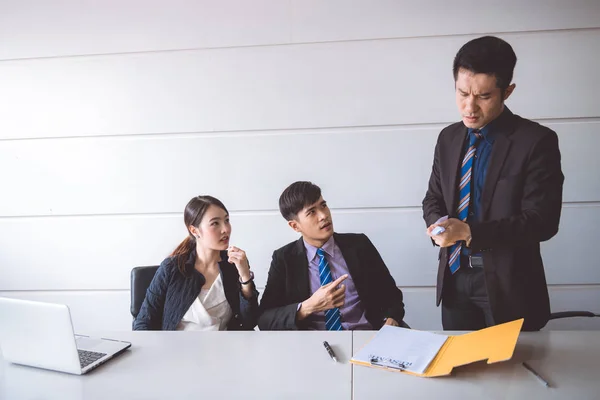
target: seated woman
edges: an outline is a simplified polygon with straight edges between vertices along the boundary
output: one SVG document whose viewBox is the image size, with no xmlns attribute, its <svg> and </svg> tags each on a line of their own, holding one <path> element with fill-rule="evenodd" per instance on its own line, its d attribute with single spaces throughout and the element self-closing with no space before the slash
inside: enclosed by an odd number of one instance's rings
<svg viewBox="0 0 600 400">
<path fill-rule="evenodd" d="M 146 293 L 145 299 L 133 324 L 133 330 L 252 330 L 256 325 L 258 310 L 258 296 L 245 252 L 237 247 L 229 246 L 231 230 L 228 212 L 222 202 L 212 196 L 199 196 L 190 200 L 184 211 L 184 219 L 189 235 L 159 267 Z"/>
</svg>

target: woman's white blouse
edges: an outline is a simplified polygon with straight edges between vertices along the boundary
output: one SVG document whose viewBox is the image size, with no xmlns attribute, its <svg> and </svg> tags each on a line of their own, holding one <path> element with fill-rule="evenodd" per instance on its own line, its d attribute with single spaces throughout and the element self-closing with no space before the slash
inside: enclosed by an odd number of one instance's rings
<svg viewBox="0 0 600 400">
<path fill-rule="evenodd" d="M 229 322 L 233 314 L 232 310 L 225 296 L 221 274 L 220 273 L 209 289 L 202 289 L 199 295 L 194 301 L 177 326 L 177 330 L 195 330 L 199 331 L 222 330 L 226 330 Z"/>
</svg>

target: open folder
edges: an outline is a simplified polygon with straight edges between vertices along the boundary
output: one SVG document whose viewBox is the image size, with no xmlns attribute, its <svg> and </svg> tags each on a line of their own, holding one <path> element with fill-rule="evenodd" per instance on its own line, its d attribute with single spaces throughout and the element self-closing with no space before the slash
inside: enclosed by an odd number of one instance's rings
<svg viewBox="0 0 600 400">
<path fill-rule="evenodd" d="M 487 360 L 488 364 L 509 360 L 513 354 L 524 319 L 517 320 L 461 335 L 445 335 L 390 326 L 385 326 L 362 348 L 349 360 L 354 364 L 386 369 L 417 376 L 430 377 L 449 375 L 454 367 L 464 365 L 483 360 Z"/>
</svg>

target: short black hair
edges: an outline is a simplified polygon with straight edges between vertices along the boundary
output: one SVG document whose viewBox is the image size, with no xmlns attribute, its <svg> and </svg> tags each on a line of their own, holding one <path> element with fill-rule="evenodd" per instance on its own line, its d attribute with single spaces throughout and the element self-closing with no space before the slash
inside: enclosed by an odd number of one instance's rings
<svg viewBox="0 0 600 400">
<path fill-rule="evenodd" d="M 316 185 L 308 181 L 297 181 L 288 186 L 281 195 L 279 199 L 279 207 L 282 217 L 288 221 L 294 219 L 302 209 L 318 201 L 321 196 L 321 189 Z"/>
<path fill-rule="evenodd" d="M 499 38 L 492 36 L 484 36 L 468 42 L 460 48 L 454 59 L 453 66 L 453 71 L 454 79 L 456 82 L 460 69 L 465 69 L 475 74 L 480 73 L 496 76 L 496 86 L 504 91 L 510 84 L 512 80 L 517 58 L 510 44 Z"/>
</svg>

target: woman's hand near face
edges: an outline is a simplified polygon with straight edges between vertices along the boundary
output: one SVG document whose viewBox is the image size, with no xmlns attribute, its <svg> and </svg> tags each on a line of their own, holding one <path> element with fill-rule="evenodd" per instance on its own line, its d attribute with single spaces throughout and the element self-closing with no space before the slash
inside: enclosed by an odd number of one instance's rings
<svg viewBox="0 0 600 400">
<path fill-rule="evenodd" d="M 242 282 L 245 282 L 251 279 L 249 263 L 245 251 L 235 246 L 230 246 L 227 251 L 228 257 L 228 262 L 232 263 L 236 266 L 239 275 Z"/>
<path fill-rule="evenodd" d="M 236 267 L 238 271 L 240 278 L 240 282 L 248 282 L 241 285 L 241 292 L 246 299 L 251 299 L 254 295 L 253 289 L 254 285 L 251 281 L 253 277 L 250 272 L 249 263 L 245 251 L 242 250 L 235 246 L 230 246 L 228 249 L 228 262 L 233 263 Z"/>
</svg>

